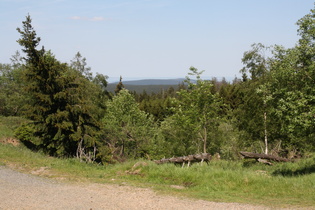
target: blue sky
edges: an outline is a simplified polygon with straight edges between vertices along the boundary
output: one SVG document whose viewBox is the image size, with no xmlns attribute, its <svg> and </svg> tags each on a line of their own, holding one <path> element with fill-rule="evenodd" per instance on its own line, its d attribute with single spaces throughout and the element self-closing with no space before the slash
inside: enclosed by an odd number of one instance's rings
<svg viewBox="0 0 315 210">
<path fill-rule="evenodd" d="M 245 51 L 250 49 L 251 44 L 260 42 L 266 45 L 280 44 L 286 47 L 293 47 L 298 39 L 296 22 L 310 11 L 315 5 L 311 0 L 88 0 L 0 0 L 0 19 L 1 29 L 0 38 L 1 42 L 0 63 L 9 63 L 12 55 L 21 48 L 15 41 L 20 38 L 16 28 L 21 26 L 25 16 L 29 13 L 33 20 L 33 24 L 38 36 L 42 38 L 41 44 L 47 49 L 51 49 L 58 59 L 64 62 L 69 62 L 78 51 L 86 58 L 88 64 L 94 73 L 98 72 L 107 75 L 111 78 L 116 78 L 121 75 L 125 78 L 135 77 L 140 78 L 183 77 L 187 75 L 189 67 L 193 66 L 201 70 L 205 70 L 204 76 L 213 77 L 230 77 L 239 76 L 239 71 L 242 67 L 241 59 Z"/>
</svg>

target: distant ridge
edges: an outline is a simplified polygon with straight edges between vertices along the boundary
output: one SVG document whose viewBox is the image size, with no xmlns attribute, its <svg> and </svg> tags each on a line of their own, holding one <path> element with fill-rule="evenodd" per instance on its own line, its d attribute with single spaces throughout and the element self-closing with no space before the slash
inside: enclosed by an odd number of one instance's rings
<svg viewBox="0 0 315 210">
<path fill-rule="evenodd" d="M 185 79 L 186 78 L 178 78 L 176 79 L 143 79 L 126 81 L 122 80 L 124 87 L 130 91 L 134 92 L 141 93 L 145 91 L 150 94 L 151 93 L 159 93 L 160 91 L 169 89 L 171 87 L 175 89 L 177 89 L 179 85 L 183 83 Z M 114 93 L 114 91 L 118 82 L 113 82 L 108 84 L 107 89 L 110 92 Z"/>
<path fill-rule="evenodd" d="M 126 81 L 122 80 L 122 83 L 125 85 L 177 85 L 183 82 L 184 82 L 185 78 L 178 78 L 176 79 L 146 79 L 136 80 Z M 108 83 L 111 84 L 116 84 L 119 82 L 114 82 L 112 83 Z"/>
<path fill-rule="evenodd" d="M 175 89 L 175 90 L 187 79 L 183 78 L 174 78 L 176 79 L 170 78 L 172 79 L 142 79 L 130 80 L 126 79 L 126 82 L 123 78 L 122 82 L 125 88 L 133 92 L 141 93 L 145 91 L 150 94 L 151 93 L 158 93 L 162 91 L 162 90 L 166 90 L 170 88 L 171 87 Z M 108 83 L 107 90 L 108 91 L 114 93 L 115 88 L 119 81 L 115 81 L 117 82 L 112 82 Z M 191 82 L 195 82 L 197 81 L 192 79 Z M 232 82 L 232 78 L 227 78 L 231 80 Z M 183 84 L 186 85 L 188 84 Z"/>
</svg>

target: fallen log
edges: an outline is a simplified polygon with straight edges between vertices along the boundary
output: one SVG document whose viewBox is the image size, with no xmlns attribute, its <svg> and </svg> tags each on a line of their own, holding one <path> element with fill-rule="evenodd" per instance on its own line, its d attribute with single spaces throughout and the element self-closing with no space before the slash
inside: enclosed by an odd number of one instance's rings
<svg viewBox="0 0 315 210">
<path fill-rule="evenodd" d="M 272 163 L 265 159 L 262 159 L 260 158 L 255 160 L 259 161 L 258 162 L 269 165 L 274 165 Z"/>
<path fill-rule="evenodd" d="M 245 158 L 252 158 L 257 160 L 257 162 L 260 158 L 260 160 L 263 159 L 279 162 L 289 162 L 290 160 L 286 158 L 279 157 L 271 155 L 255 153 L 247 152 L 240 152 L 241 155 Z"/>
<path fill-rule="evenodd" d="M 166 158 L 164 158 L 160 160 L 155 160 L 154 162 L 157 164 L 171 163 L 178 164 L 182 164 L 182 168 L 186 163 L 188 166 L 189 167 L 191 163 L 198 162 L 204 162 L 204 161 L 208 163 L 208 161 L 210 161 L 212 157 L 209 153 L 201 153 L 203 154 L 187 155 L 189 156 L 175 157 L 164 159 Z"/>
</svg>

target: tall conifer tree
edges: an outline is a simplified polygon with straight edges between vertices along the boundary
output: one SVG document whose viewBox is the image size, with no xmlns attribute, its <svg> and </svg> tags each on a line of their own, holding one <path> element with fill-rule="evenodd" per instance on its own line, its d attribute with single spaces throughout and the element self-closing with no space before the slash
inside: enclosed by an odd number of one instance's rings
<svg viewBox="0 0 315 210">
<path fill-rule="evenodd" d="M 33 121 L 35 128 L 35 134 L 40 140 L 38 147 L 51 155 L 62 156 L 76 156 L 82 159 L 84 158 L 91 161 L 95 160 L 96 146 L 95 136 L 99 127 L 97 122 L 91 113 L 96 109 L 94 104 L 89 99 L 87 91 L 91 90 L 90 81 L 86 80 L 80 73 L 72 69 L 65 63 L 59 62 L 51 52 L 44 49 L 37 50 L 40 40 L 32 26 L 29 14 L 23 22 L 23 29 L 17 28 L 22 37 L 17 42 L 24 48 L 23 50 L 26 54 L 26 65 L 25 72 L 26 90 L 32 95 L 32 101 L 26 114 L 27 117 Z"/>
</svg>

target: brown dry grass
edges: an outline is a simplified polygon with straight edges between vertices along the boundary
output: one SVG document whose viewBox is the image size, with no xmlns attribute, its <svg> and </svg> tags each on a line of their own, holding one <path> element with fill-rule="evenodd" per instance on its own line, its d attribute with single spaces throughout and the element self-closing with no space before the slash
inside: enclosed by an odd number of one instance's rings
<svg viewBox="0 0 315 210">
<path fill-rule="evenodd" d="M 18 139 L 10 137 L 5 137 L 0 139 L 0 143 L 7 144 L 12 144 L 14 146 L 18 146 L 20 145 L 20 141 Z"/>
</svg>

